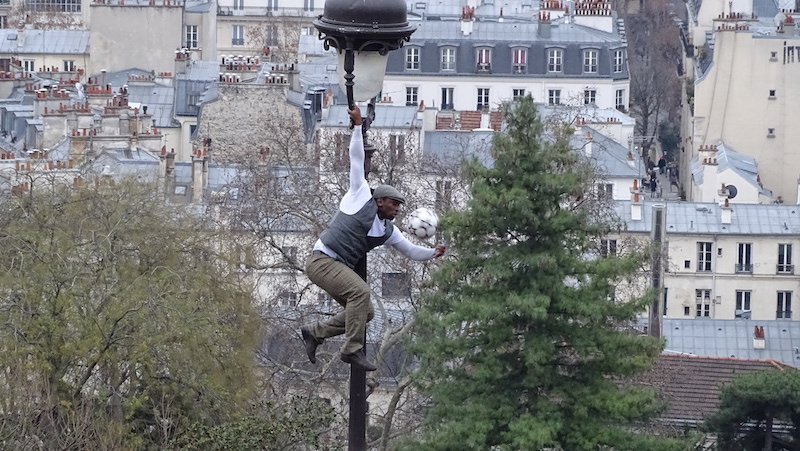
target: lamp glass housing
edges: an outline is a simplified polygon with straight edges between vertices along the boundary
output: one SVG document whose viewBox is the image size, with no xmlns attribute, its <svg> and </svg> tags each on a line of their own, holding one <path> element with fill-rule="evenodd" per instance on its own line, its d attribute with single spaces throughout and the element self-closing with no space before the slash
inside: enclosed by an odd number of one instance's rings
<svg viewBox="0 0 800 451">
<path fill-rule="evenodd" d="M 378 95 L 383 90 L 383 84 L 388 58 L 388 53 L 382 56 L 379 52 L 363 51 L 354 51 L 354 69 L 353 73 L 354 77 L 353 96 L 355 101 L 360 102 L 368 101 Z M 343 51 L 338 54 L 338 74 L 341 88 L 343 92 L 346 91 L 345 82 L 345 52 Z"/>
</svg>

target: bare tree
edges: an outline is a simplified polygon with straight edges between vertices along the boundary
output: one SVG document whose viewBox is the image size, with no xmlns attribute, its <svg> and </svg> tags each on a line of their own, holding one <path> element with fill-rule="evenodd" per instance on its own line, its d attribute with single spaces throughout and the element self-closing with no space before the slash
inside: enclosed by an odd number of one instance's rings
<svg viewBox="0 0 800 451">
<path fill-rule="evenodd" d="M 629 37 L 629 64 L 631 76 L 631 110 L 637 120 L 637 132 L 643 139 L 643 157 L 648 158 L 647 153 L 654 143 L 658 132 L 659 125 L 663 119 L 675 123 L 680 112 L 680 84 L 678 71 L 681 59 L 680 40 L 680 33 L 666 0 L 657 0 L 652 2 L 646 2 L 644 8 L 638 13 L 627 17 Z"/>
</svg>

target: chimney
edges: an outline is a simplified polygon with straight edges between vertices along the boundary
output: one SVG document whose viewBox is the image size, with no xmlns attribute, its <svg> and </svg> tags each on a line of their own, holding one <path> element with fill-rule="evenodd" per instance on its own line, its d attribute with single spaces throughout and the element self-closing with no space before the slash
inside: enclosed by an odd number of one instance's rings
<svg viewBox="0 0 800 451">
<path fill-rule="evenodd" d="M 540 10 L 539 14 L 538 29 L 537 33 L 538 37 L 543 39 L 547 39 L 551 38 L 551 32 L 552 24 L 550 20 L 550 12 Z"/>
<path fill-rule="evenodd" d="M 461 31 L 464 36 L 467 36 L 471 34 L 473 30 L 475 10 L 475 7 L 466 6 L 462 8 L 461 23 Z"/>
<path fill-rule="evenodd" d="M 763 326 L 754 326 L 753 345 L 753 349 L 766 349 L 766 341 Z"/>
<path fill-rule="evenodd" d="M 126 135 L 130 134 L 130 119 L 127 112 L 123 112 L 119 118 L 119 135 Z"/>
<path fill-rule="evenodd" d="M 203 194 L 204 182 L 203 178 L 204 166 L 204 157 L 200 149 L 195 149 L 192 159 L 192 203 L 200 203 L 203 198 Z"/>
<path fill-rule="evenodd" d="M 639 185 L 639 180 L 634 180 L 633 184 L 633 188 L 631 190 L 632 197 L 631 208 L 631 219 L 634 221 L 642 221 L 643 203 L 643 196 L 641 193 L 641 188 Z"/>
<path fill-rule="evenodd" d="M 488 109 L 484 109 L 481 114 L 481 119 L 479 127 L 482 129 L 489 129 L 491 128 L 490 119 L 490 112 Z"/>
<path fill-rule="evenodd" d="M 71 112 L 68 112 L 66 120 L 67 124 L 67 133 L 71 133 L 71 130 L 73 130 L 77 129 L 78 120 L 77 118 L 77 114 L 73 111 L 69 111 Z"/>
<path fill-rule="evenodd" d="M 729 199 L 726 198 L 721 206 L 720 205 L 721 211 L 721 224 L 732 224 L 732 209 L 729 203 Z"/>
<path fill-rule="evenodd" d="M 592 155 L 593 138 L 591 132 L 586 132 L 584 148 L 585 152 L 588 157 L 591 157 Z"/>
</svg>

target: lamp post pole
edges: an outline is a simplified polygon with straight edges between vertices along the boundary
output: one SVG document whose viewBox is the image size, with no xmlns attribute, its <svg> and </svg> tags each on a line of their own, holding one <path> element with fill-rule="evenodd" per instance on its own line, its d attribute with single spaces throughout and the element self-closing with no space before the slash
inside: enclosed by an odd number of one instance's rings
<svg viewBox="0 0 800 451">
<path fill-rule="evenodd" d="M 415 30 L 407 21 L 406 0 L 326 0 L 323 14 L 313 21 L 326 48 L 334 47 L 340 55 L 339 68 L 345 73 L 341 76 L 347 97 L 348 108 L 353 108 L 356 102 L 370 101 L 362 126 L 365 154 L 365 177 L 369 175 L 374 147 L 366 142 L 366 133 L 374 117 L 374 99 L 381 91 L 389 51 L 399 49 Z M 366 423 L 367 409 L 366 372 L 351 365 L 348 440 L 348 451 L 366 451 Z M 367 278 L 366 255 L 356 264 L 355 271 L 365 282 Z M 357 63 L 364 73 L 358 77 L 359 85 L 355 84 Z M 366 340 L 361 352 L 366 355 Z"/>
</svg>

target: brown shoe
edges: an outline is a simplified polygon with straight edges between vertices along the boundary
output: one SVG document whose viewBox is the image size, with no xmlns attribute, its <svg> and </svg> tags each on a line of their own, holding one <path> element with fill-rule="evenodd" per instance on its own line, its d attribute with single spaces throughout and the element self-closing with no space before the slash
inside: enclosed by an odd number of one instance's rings
<svg viewBox="0 0 800 451">
<path fill-rule="evenodd" d="M 341 354 L 341 360 L 359 369 L 370 372 L 372 371 L 376 371 L 377 367 L 366 359 L 360 352 L 349 354 Z"/>
<path fill-rule="evenodd" d="M 320 343 L 317 339 L 306 326 L 302 326 L 300 329 L 304 343 L 305 349 L 310 362 L 314 364 L 316 363 L 316 349 Z"/>
</svg>

